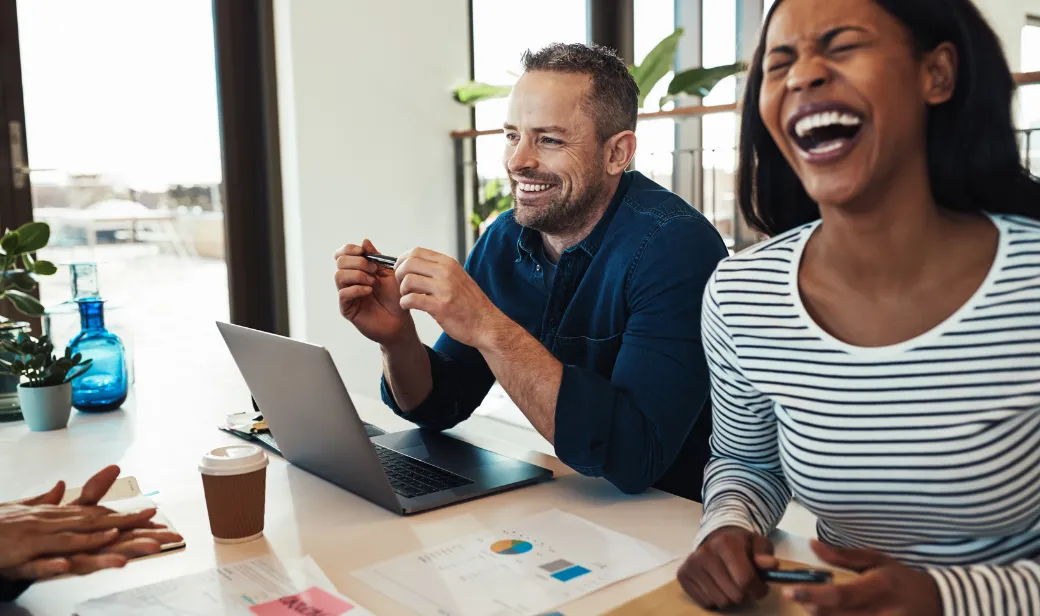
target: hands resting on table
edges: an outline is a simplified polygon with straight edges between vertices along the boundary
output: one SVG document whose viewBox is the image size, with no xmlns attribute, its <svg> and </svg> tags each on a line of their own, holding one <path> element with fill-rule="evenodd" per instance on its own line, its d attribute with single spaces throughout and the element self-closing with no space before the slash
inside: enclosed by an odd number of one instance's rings
<svg viewBox="0 0 1040 616">
<path fill-rule="evenodd" d="M 97 473 L 86 483 L 79 498 L 65 506 L 60 504 L 65 492 L 65 482 L 60 482 L 46 494 L 20 501 L 0 504 L 0 581 L 29 581 L 42 580 L 64 574 L 82 575 L 109 568 L 121 568 L 132 558 L 157 553 L 163 544 L 180 542 L 180 536 L 151 521 L 156 512 L 154 508 L 131 514 L 117 513 L 98 504 L 118 477 L 121 469 L 110 465 Z"/>
<path fill-rule="evenodd" d="M 813 540 L 812 551 L 824 562 L 861 573 L 854 581 L 841 584 L 792 585 L 784 589 L 784 595 L 795 601 L 815 616 L 831 616 L 861 614 L 889 614 L 893 616 L 941 616 L 942 603 L 931 575 L 900 563 L 872 549 L 851 549 L 832 546 Z M 701 607 L 713 610 L 735 607 L 765 596 L 769 589 L 758 574 L 758 569 L 776 569 L 780 563 L 773 555 L 773 543 L 767 538 L 738 527 L 724 527 L 709 535 L 679 569 L 679 584 Z"/>
<path fill-rule="evenodd" d="M 902 564 L 875 550 L 838 548 L 813 540 L 812 550 L 823 562 L 861 573 L 851 582 L 805 585 L 792 585 L 784 589 L 784 596 L 802 605 L 813 616 L 884 614 L 895 616 L 941 616 L 942 606 L 938 590 L 930 575 Z M 780 564 L 773 554 L 773 546 L 769 539 L 739 527 L 729 526 L 721 528 L 710 534 L 680 568 L 678 579 L 685 592 L 701 606 L 710 609 L 728 608 L 764 598 L 768 592 L 768 587 L 758 574 L 758 569 L 775 569 Z"/>
</svg>

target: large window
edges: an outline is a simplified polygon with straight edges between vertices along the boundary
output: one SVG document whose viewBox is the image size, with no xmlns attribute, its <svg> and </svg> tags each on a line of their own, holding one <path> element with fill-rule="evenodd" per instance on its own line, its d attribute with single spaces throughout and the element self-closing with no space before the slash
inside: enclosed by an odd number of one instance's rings
<svg viewBox="0 0 1040 616">
<path fill-rule="evenodd" d="M 474 75 L 476 81 L 500 85 L 512 85 L 520 74 L 522 54 L 528 49 L 535 50 L 555 42 L 570 43 L 587 41 L 587 0 L 472 0 Z M 488 137 L 477 140 L 476 157 L 479 175 L 483 178 L 504 177 L 502 165 L 503 139 Z M 507 100 L 494 100 L 481 103 L 476 107 L 476 129 L 501 129 L 507 109 Z"/>
<path fill-rule="evenodd" d="M 169 0 L 161 3 L 132 0 L 18 0 L 17 9 L 34 219 L 48 222 L 52 228 L 51 242 L 39 255 L 58 264 L 80 261 L 97 261 L 101 293 L 112 301 L 106 309 L 108 322 L 134 351 L 141 374 L 157 374 L 189 356 L 205 356 L 214 319 L 228 319 L 227 277 L 224 256 L 224 226 L 220 190 L 222 178 L 212 0 Z M 41 279 L 40 298 L 50 311 L 51 335 L 60 346 L 79 330 L 79 319 L 71 299 L 69 267 L 61 266 L 57 275 Z"/>
<path fill-rule="evenodd" d="M 1040 17 L 1031 17 L 1022 31 L 1021 40 L 1021 71 L 1026 72 L 1035 72 L 1040 71 Z M 1023 87 L 1020 95 L 1021 123 L 1021 128 L 1040 128 L 1040 84 Z"/>
<path fill-rule="evenodd" d="M 1040 85 L 1035 84 L 1022 87 L 1019 92 L 1019 113 L 1018 126 L 1027 130 L 1023 136 L 1025 160 L 1028 168 L 1036 175 L 1040 175 Z M 1032 72 L 1040 71 L 1040 17 L 1030 17 L 1021 34 L 1021 71 Z"/>
<path fill-rule="evenodd" d="M 673 152 L 675 148 L 675 128 L 673 122 L 666 120 L 653 120 L 639 123 L 636 130 L 638 142 L 635 167 L 655 181 L 665 186 L 671 186 L 673 169 Z M 674 31 L 676 24 L 674 0 L 634 0 L 634 59 L 636 64 L 642 63 L 649 52 L 662 40 Z M 659 101 L 666 93 L 674 73 L 670 72 L 662 78 L 648 95 L 641 112 L 651 112 L 660 110 Z M 674 103 L 668 103 L 666 107 L 673 107 Z"/>
<path fill-rule="evenodd" d="M 702 211 L 717 226 L 724 237 L 732 238 L 734 230 L 735 186 L 735 169 L 738 119 L 736 113 L 722 113 L 705 116 L 702 121 L 703 199 Z M 712 0 L 702 2 L 702 47 L 703 67 L 731 64 L 737 61 L 737 0 Z M 703 101 L 703 105 L 722 105 L 736 102 L 737 84 L 735 77 L 730 77 L 719 83 Z"/>
</svg>

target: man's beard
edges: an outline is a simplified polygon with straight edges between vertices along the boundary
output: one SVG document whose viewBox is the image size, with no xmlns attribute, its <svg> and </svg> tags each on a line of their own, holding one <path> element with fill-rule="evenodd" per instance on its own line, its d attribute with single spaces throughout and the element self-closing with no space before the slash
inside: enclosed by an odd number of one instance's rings
<svg viewBox="0 0 1040 616">
<path fill-rule="evenodd" d="M 602 190 L 602 181 L 592 173 L 585 180 L 585 188 L 578 195 L 561 194 L 551 199 L 547 206 L 536 209 L 520 205 L 517 199 L 518 186 L 516 181 L 511 181 L 511 187 L 515 205 L 514 214 L 518 223 L 534 230 L 551 235 L 565 235 L 582 230 L 594 214 L 594 205 Z M 558 176 L 540 176 L 535 173 L 520 173 L 515 175 L 536 185 L 540 180 L 558 187 L 562 185 Z"/>
</svg>

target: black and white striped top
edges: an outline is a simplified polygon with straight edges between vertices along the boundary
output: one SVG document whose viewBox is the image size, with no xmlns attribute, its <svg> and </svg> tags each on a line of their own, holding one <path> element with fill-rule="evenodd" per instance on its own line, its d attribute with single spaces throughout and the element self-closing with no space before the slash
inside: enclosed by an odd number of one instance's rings
<svg viewBox="0 0 1040 616">
<path fill-rule="evenodd" d="M 798 228 L 722 262 L 704 295 L 703 336 L 712 379 L 714 416 L 713 457 L 705 473 L 705 512 L 697 543 L 717 528 L 733 524 L 766 535 L 778 524 L 793 492 L 818 518 L 819 538 L 837 546 L 875 548 L 909 564 L 926 568 L 938 585 L 947 615 L 1040 614 L 1040 222 L 1020 217 L 993 215 L 1001 236 L 995 264 L 976 294 L 950 318 L 919 337 L 891 346 L 872 348 L 851 346 L 829 335 L 809 317 L 796 288 L 801 252 L 819 222 Z"/>
</svg>

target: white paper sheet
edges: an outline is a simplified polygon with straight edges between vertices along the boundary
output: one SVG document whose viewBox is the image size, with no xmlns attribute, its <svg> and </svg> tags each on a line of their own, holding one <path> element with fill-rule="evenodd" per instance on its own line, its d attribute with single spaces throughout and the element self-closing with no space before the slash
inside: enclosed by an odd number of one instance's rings
<svg viewBox="0 0 1040 616">
<path fill-rule="evenodd" d="M 677 555 L 558 510 L 552 510 L 531 517 L 510 528 L 479 533 L 434 548 L 413 553 L 355 572 L 355 576 L 384 594 L 427 616 L 486 616 L 539 614 L 620 581 L 649 571 L 676 559 Z"/>
<path fill-rule="evenodd" d="M 284 562 L 273 556 L 266 556 L 91 600 L 77 606 L 75 614 L 79 616 L 253 616 L 257 614 L 280 614 L 278 600 L 318 588 L 336 601 L 322 595 L 326 604 L 338 605 L 340 609 L 327 607 L 320 611 L 302 611 L 292 604 L 285 603 L 286 613 L 313 613 L 334 616 L 348 612 L 353 616 L 371 616 L 370 612 L 338 593 L 333 585 L 310 557 Z"/>
</svg>

